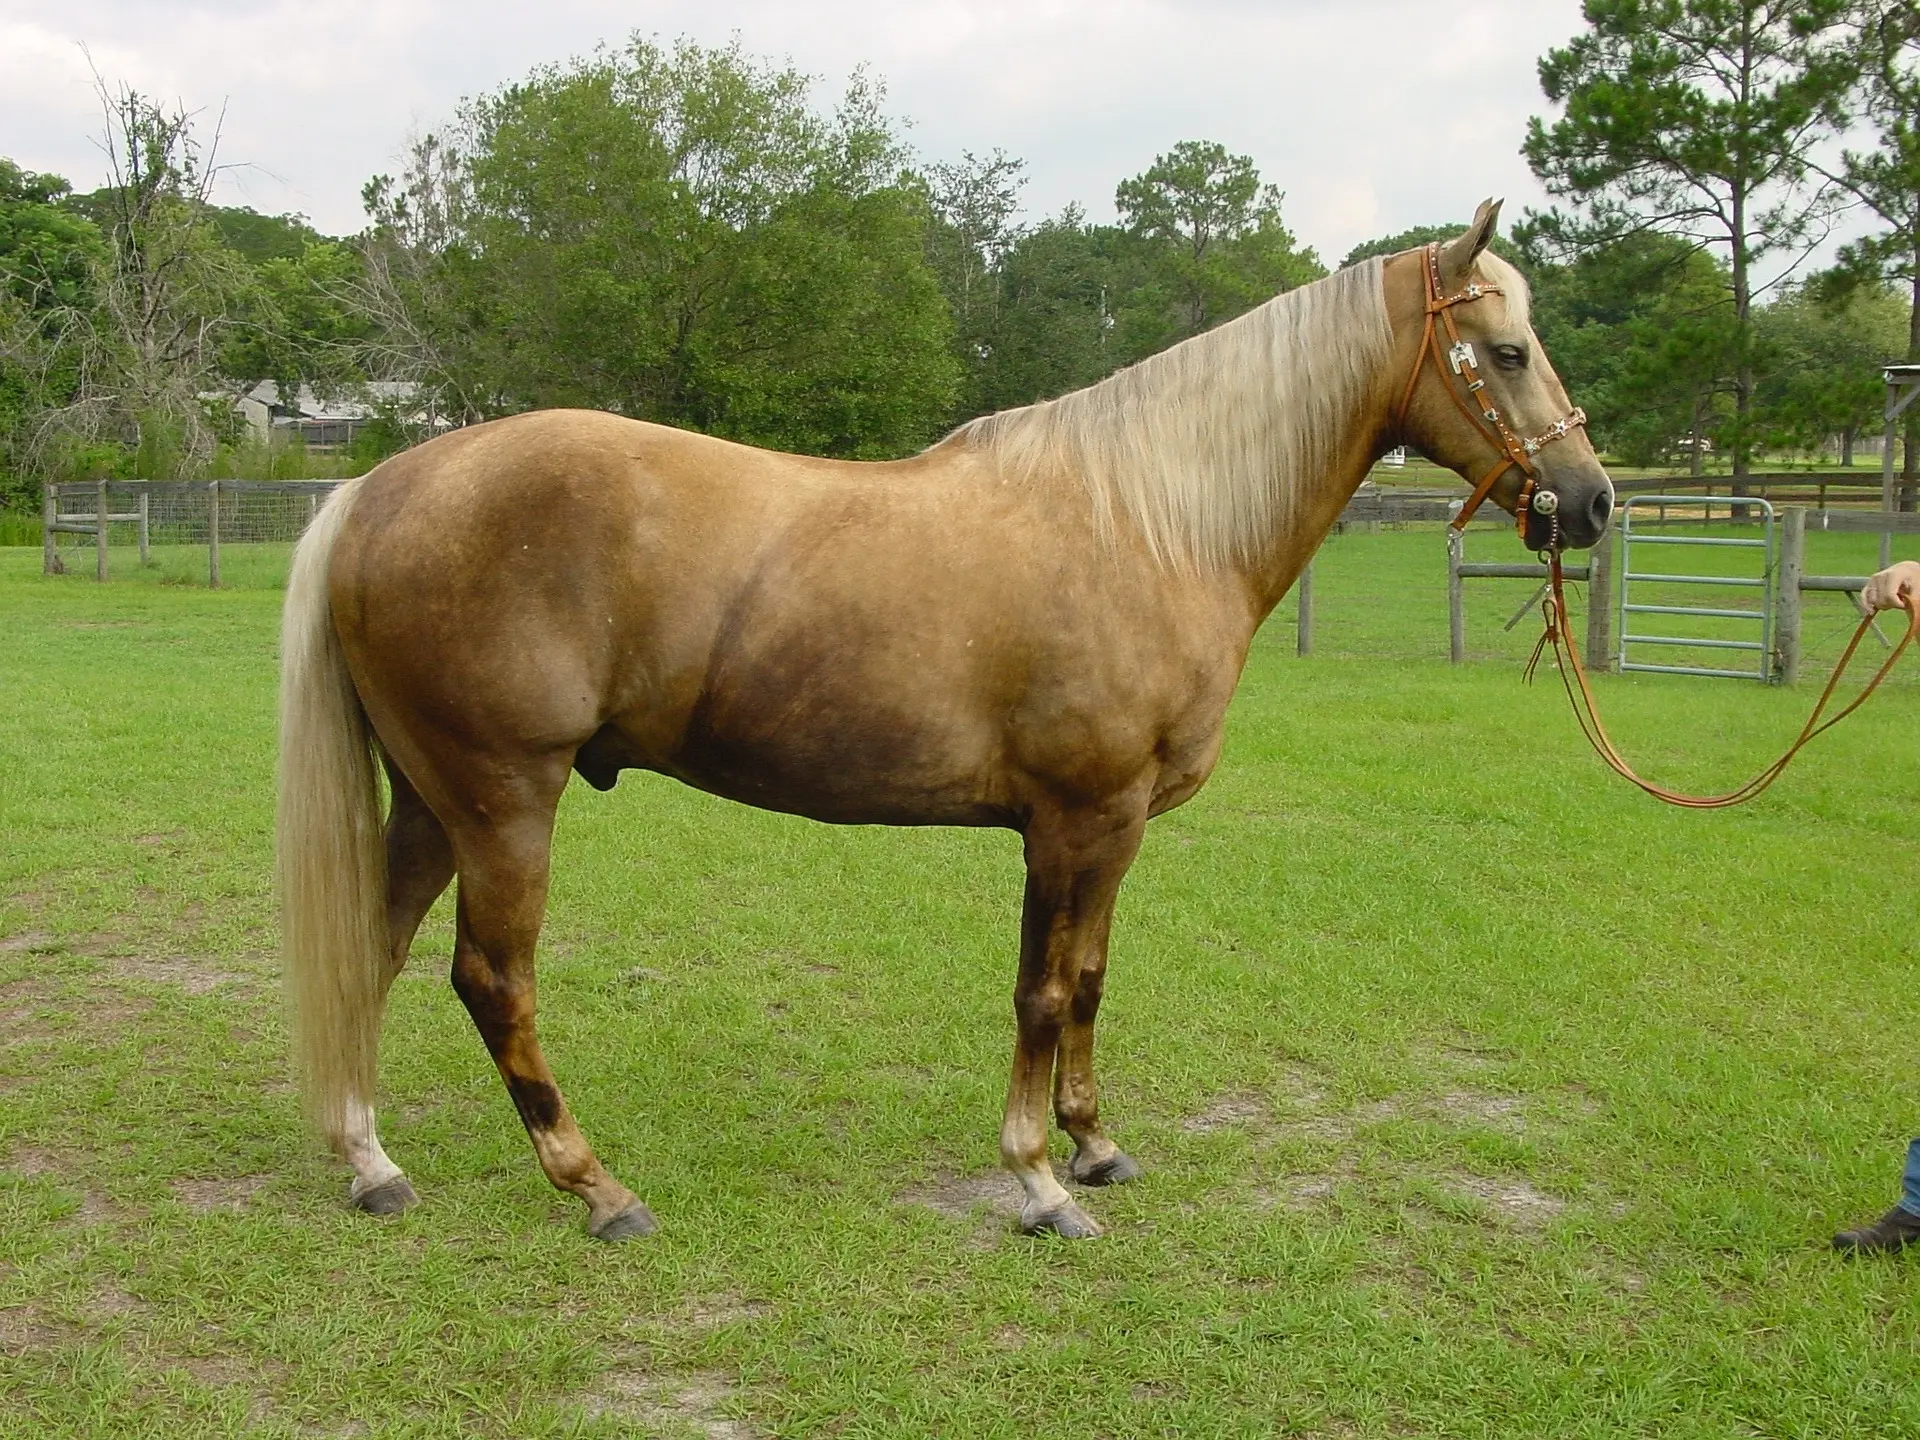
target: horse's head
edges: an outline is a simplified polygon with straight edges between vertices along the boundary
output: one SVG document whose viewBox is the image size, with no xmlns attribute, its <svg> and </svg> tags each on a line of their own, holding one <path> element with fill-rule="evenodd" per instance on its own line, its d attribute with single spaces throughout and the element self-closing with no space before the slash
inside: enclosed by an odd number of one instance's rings
<svg viewBox="0 0 1920 1440">
<path fill-rule="evenodd" d="M 1532 549 L 1591 546 L 1603 535 L 1614 504 L 1611 483 L 1584 431 L 1585 413 L 1573 407 L 1530 325 L 1527 285 L 1517 270 L 1486 249 L 1499 214 L 1498 200 L 1481 204 L 1468 231 L 1452 241 L 1399 255 L 1388 263 L 1389 304 L 1407 373 L 1393 417 L 1399 436 L 1476 487 L 1459 523 L 1487 497 L 1515 515 L 1524 542 Z"/>
</svg>

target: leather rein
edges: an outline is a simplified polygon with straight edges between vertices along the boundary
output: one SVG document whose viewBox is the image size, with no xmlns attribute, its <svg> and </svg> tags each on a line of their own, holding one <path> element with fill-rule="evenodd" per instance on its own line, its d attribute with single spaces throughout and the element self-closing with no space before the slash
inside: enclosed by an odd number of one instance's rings
<svg viewBox="0 0 1920 1440">
<path fill-rule="evenodd" d="M 1781 756 L 1737 789 L 1717 795 L 1696 795 L 1671 790 L 1641 778 L 1618 752 L 1602 724 L 1587 673 L 1569 627 L 1560 556 L 1557 549 L 1549 554 L 1550 592 L 1542 606 L 1546 626 L 1524 671 L 1530 681 L 1543 653 L 1551 646 L 1575 717 L 1596 753 L 1613 771 L 1659 801 L 1679 807 L 1699 810 L 1725 808 L 1754 798 L 1767 789 L 1809 742 L 1853 713 L 1877 689 L 1920 632 L 1920 595 L 1907 595 L 1908 629 L 1858 694 L 1830 717 L 1824 714 L 1844 673 L 1873 622 L 1872 614 L 1862 619 L 1844 650 L 1801 731 Z"/>
<path fill-rule="evenodd" d="M 1406 413 L 1429 357 L 1449 398 L 1500 454 L 1450 524 L 1462 529 L 1509 469 L 1518 469 L 1524 478 L 1514 508 L 1517 530 L 1524 544 L 1528 513 L 1539 514 L 1551 527 L 1544 557 L 1549 567 L 1549 594 L 1542 604 L 1544 630 L 1525 669 L 1530 682 L 1544 653 L 1551 648 L 1577 722 L 1597 754 L 1614 772 L 1661 802 L 1688 809 L 1722 809 L 1754 798 L 1769 787 L 1808 743 L 1853 713 L 1878 688 L 1920 632 L 1920 595 L 1907 594 L 1908 629 L 1858 695 L 1830 716 L 1825 713 L 1837 687 L 1873 621 L 1871 614 L 1861 620 L 1796 739 L 1779 758 L 1735 790 L 1716 795 L 1695 795 L 1668 789 L 1641 778 L 1615 747 L 1601 721 L 1589 678 L 1571 633 L 1564 591 L 1555 491 L 1541 489 L 1533 457 L 1545 446 L 1586 424 L 1586 412 L 1577 406 L 1537 436 L 1523 439 L 1512 430 L 1486 392 L 1473 345 L 1461 339 L 1452 312 L 1454 306 L 1503 292 L 1501 287 L 1471 281 L 1458 294 L 1446 295 L 1441 280 L 1439 243 L 1424 246 L 1425 319 L 1420 353 L 1394 413 L 1394 428 L 1403 434 Z M 1448 380 L 1449 371 L 1463 379 L 1465 395 Z M 1438 328 L 1444 328 L 1450 345 L 1442 352 Z"/>
</svg>

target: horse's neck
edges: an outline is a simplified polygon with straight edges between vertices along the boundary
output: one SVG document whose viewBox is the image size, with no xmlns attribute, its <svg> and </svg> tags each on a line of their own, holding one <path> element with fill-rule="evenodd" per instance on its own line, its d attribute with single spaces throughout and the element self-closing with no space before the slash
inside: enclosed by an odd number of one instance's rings
<svg viewBox="0 0 1920 1440">
<path fill-rule="evenodd" d="M 1296 582 L 1385 447 L 1385 389 L 1392 383 L 1384 374 L 1371 402 L 1350 420 L 1331 463 L 1300 492 L 1287 524 L 1271 537 L 1269 544 L 1241 567 L 1235 581 L 1246 588 L 1255 628 L 1262 623 Z"/>
</svg>

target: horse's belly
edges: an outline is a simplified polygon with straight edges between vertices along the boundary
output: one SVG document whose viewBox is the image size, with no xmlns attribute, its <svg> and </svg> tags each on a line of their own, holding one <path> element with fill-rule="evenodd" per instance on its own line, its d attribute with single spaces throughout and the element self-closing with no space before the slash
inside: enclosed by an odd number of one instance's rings
<svg viewBox="0 0 1920 1440">
<path fill-rule="evenodd" d="M 761 808 L 797 814 L 832 823 L 1002 825 L 1014 819 L 991 780 L 992 768 L 974 746 L 959 745 L 945 727 L 916 723 L 909 717 L 852 709 L 825 723 L 808 723 L 800 717 L 769 712 L 723 716 L 697 713 L 673 746 L 621 747 L 618 765 L 659 771 L 704 791 Z"/>
</svg>

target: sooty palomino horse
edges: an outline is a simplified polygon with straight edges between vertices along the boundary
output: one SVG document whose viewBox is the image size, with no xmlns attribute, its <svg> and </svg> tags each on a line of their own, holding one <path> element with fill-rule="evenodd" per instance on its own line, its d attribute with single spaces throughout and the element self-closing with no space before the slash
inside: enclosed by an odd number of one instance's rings
<svg viewBox="0 0 1920 1440">
<path fill-rule="evenodd" d="M 1018 1032 L 1000 1139 L 1003 1162 L 1025 1188 L 1022 1228 L 1077 1238 L 1099 1230 L 1047 1164 L 1047 1099 L 1074 1143 L 1071 1178 L 1091 1186 L 1140 1173 L 1099 1124 L 1092 1054 L 1115 896 L 1149 819 L 1191 798 L 1216 763 L 1226 711 L 1256 629 L 1292 584 L 1377 456 L 1403 440 L 1473 480 L 1519 520 L 1532 548 L 1590 545 L 1605 529 L 1612 488 L 1530 327 L 1524 281 L 1486 248 L 1498 211 L 1490 201 L 1457 241 L 1353 266 L 1066 397 L 975 420 L 912 459 L 872 464 L 801 458 L 595 412 L 535 412 L 451 432 L 396 457 L 336 492 L 299 545 L 285 606 L 278 839 L 284 946 L 305 1093 L 315 1121 L 353 1170 L 352 1203 L 378 1213 L 411 1203 L 412 1188 L 378 1143 L 373 1110 L 378 1039 L 387 992 L 432 901 L 459 877 L 453 983 L 493 1057 L 551 1182 L 586 1202 L 590 1233 L 608 1241 L 651 1231 L 652 1214 L 595 1156 L 569 1112 L 535 1037 L 534 970 L 557 802 L 572 772 L 605 789 L 625 767 L 657 771 L 723 797 L 837 823 L 999 826 L 1021 833 L 1027 869 L 1014 1006 Z M 387 769 L 392 808 L 380 824 L 376 764 Z"/>
</svg>

